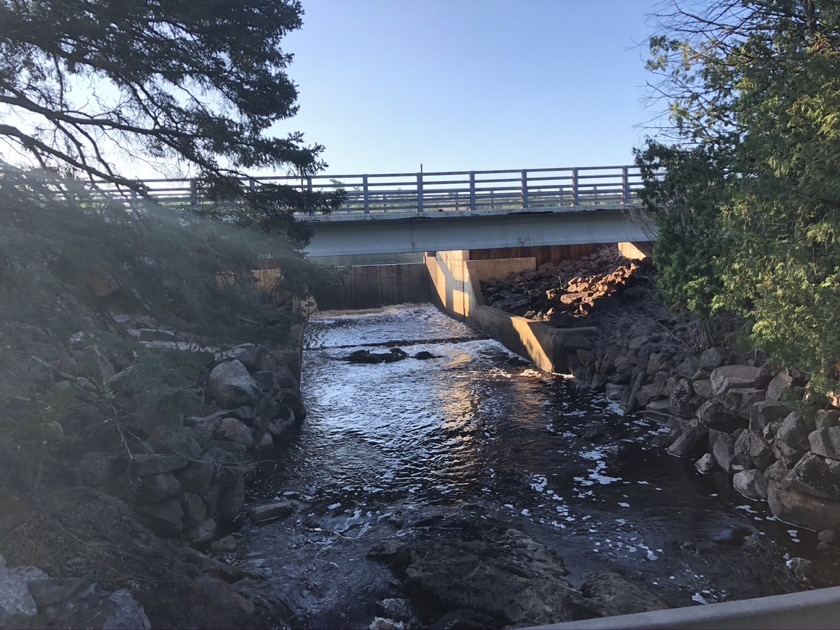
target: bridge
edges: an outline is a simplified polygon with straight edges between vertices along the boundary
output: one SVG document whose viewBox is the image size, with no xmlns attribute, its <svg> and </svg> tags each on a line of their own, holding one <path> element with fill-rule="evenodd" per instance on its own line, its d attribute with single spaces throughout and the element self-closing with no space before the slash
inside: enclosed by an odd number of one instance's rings
<svg viewBox="0 0 840 630">
<path fill-rule="evenodd" d="M 328 193 L 343 190 L 346 196 L 343 205 L 331 214 L 295 214 L 298 219 L 315 223 L 315 234 L 306 252 L 313 257 L 370 254 L 394 254 L 463 249 L 480 249 L 643 241 L 650 240 L 652 231 L 639 220 L 641 177 L 638 167 L 628 165 L 530 169 L 369 174 L 352 174 L 251 178 L 243 182 L 253 190 L 265 184 L 290 186 L 299 190 Z M 210 202 L 201 198 L 193 181 L 187 179 L 144 180 L 152 198 L 167 206 L 196 207 Z"/>
</svg>

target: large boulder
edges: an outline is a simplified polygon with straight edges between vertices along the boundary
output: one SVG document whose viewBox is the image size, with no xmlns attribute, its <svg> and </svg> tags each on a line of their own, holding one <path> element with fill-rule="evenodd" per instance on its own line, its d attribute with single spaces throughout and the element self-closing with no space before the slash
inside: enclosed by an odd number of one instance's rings
<svg viewBox="0 0 840 630">
<path fill-rule="evenodd" d="M 222 407 L 230 409 L 246 405 L 255 405 L 261 393 L 259 385 L 251 376 L 241 361 L 235 359 L 216 366 L 210 373 L 208 384 L 208 392 Z"/>
<path fill-rule="evenodd" d="M 694 392 L 690 382 L 684 378 L 679 380 L 669 396 L 669 409 L 672 414 L 685 418 L 689 418 L 694 414 L 698 407 L 699 403 L 699 399 L 694 396 Z"/>
<path fill-rule="evenodd" d="M 762 472 L 758 470 L 752 469 L 738 472 L 733 477 L 732 481 L 734 489 L 747 498 L 753 500 L 763 500 L 767 498 L 768 484 L 767 480 Z"/>
<path fill-rule="evenodd" d="M 840 501 L 840 461 L 832 460 L 827 460 L 809 451 L 802 457 L 784 479 L 784 486 L 810 496 L 825 499 Z"/>
<path fill-rule="evenodd" d="M 776 434 L 776 442 L 783 442 L 793 449 L 798 450 L 806 451 L 810 449 L 809 435 L 814 429 L 814 423 L 805 419 L 795 412 L 792 412 L 785 417 Z"/>
<path fill-rule="evenodd" d="M 674 442 L 668 447 L 667 452 L 671 455 L 678 457 L 690 457 L 696 454 L 697 450 L 704 444 L 708 434 L 708 429 L 700 423 L 695 421 L 684 430 Z"/>
<path fill-rule="evenodd" d="M 792 411 L 790 407 L 785 403 L 776 401 L 765 400 L 756 403 L 751 407 L 749 412 L 750 422 L 750 429 L 759 432 L 763 431 L 767 426 L 775 422 L 784 420 Z"/>
<path fill-rule="evenodd" d="M 726 432 L 714 430 L 709 430 L 709 444 L 715 461 L 719 467 L 728 473 L 731 469 L 734 455 L 734 441 L 732 435 Z"/>
<path fill-rule="evenodd" d="M 746 421 L 735 414 L 720 400 L 715 399 L 704 402 L 697 410 L 697 416 L 700 422 L 708 428 L 723 431 L 730 433 L 737 429 L 746 427 Z"/>
<path fill-rule="evenodd" d="M 424 625 L 436 624 L 440 627 L 526 627 L 598 616 L 594 603 L 572 587 L 564 577 L 568 573 L 562 561 L 553 550 L 512 529 L 486 531 L 487 525 L 474 524 L 479 528 L 467 539 L 434 536 L 390 549 L 373 549 L 368 557 L 387 562 Z"/>
<path fill-rule="evenodd" d="M 602 615 L 608 617 L 664 609 L 668 607 L 666 603 L 655 594 L 646 588 L 637 580 L 631 580 L 610 571 L 597 571 L 587 575 L 581 587 L 582 594 L 592 600 Z"/>
<path fill-rule="evenodd" d="M 757 381 L 762 377 L 762 371 L 760 368 L 744 365 L 725 365 L 714 369 L 710 375 L 713 395 L 722 396 L 731 389 L 740 388 L 754 388 Z"/>
<path fill-rule="evenodd" d="M 784 487 L 781 483 L 771 479 L 768 483 L 768 503 L 774 516 L 782 521 L 818 531 L 832 527 L 840 521 L 840 501 L 836 501 L 810 496 L 793 489 Z"/>
<path fill-rule="evenodd" d="M 809 444 L 810 448 L 815 454 L 835 459 L 840 459 L 840 426 L 826 427 L 815 430 L 808 435 Z"/>
</svg>

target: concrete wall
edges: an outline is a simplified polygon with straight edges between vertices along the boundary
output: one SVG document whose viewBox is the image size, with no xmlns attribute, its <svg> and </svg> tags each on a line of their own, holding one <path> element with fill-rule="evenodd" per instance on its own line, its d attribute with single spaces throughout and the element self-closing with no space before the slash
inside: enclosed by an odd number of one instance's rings
<svg viewBox="0 0 840 630">
<path fill-rule="evenodd" d="M 375 308 L 388 305 L 406 303 L 419 303 L 432 301 L 432 287 L 425 265 L 421 263 L 409 264 L 374 265 L 350 267 L 345 269 L 346 275 L 341 285 L 315 295 L 315 299 L 320 310 L 331 310 L 335 309 L 348 310 Z"/>
<path fill-rule="evenodd" d="M 510 272 L 534 271 L 535 267 L 535 258 L 523 258 L 492 260 L 471 260 L 469 251 L 461 250 L 426 255 L 426 264 L 435 289 L 438 306 L 451 316 L 473 323 L 513 352 L 527 359 L 546 372 L 568 373 L 568 355 L 575 353 L 578 348 L 590 348 L 588 335 L 595 332 L 595 328 L 557 329 L 485 306 L 479 283 L 492 277 L 503 278 Z"/>
</svg>

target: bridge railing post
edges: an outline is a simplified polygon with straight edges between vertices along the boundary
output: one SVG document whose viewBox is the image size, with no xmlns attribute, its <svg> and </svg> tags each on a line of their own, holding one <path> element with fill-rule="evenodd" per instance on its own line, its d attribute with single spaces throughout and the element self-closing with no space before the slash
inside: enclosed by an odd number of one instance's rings
<svg viewBox="0 0 840 630">
<path fill-rule="evenodd" d="M 197 210 L 198 204 L 198 186 L 196 180 L 192 179 L 190 182 L 190 206 L 193 211 Z"/>
<path fill-rule="evenodd" d="M 622 205 L 626 207 L 630 205 L 630 197 L 629 174 L 629 170 L 627 166 L 623 166 L 622 169 Z"/>
<path fill-rule="evenodd" d="M 306 176 L 306 190 L 308 195 L 308 199 L 310 199 L 313 191 L 313 187 L 312 180 L 311 176 Z M 309 216 L 314 216 L 315 212 L 313 207 L 310 207 L 309 212 Z M 310 203 L 308 200 L 308 204 Z"/>
<path fill-rule="evenodd" d="M 529 208 L 529 194 L 528 187 L 527 170 L 523 169 L 521 172 L 521 201 L 523 210 Z"/>
<path fill-rule="evenodd" d="M 572 168 L 572 204 L 574 208 L 578 208 L 580 206 L 579 185 L 579 172 L 578 168 Z"/>
<path fill-rule="evenodd" d="M 476 187 L 475 172 L 471 171 L 469 174 L 469 208 L 471 212 L 475 212 L 477 210 L 476 203 Z"/>
<path fill-rule="evenodd" d="M 369 184 L 368 183 L 368 175 L 364 174 L 362 177 L 363 201 L 363 206 L 364 214 L 370 214 Z"/>
<path fill-rule="evenodd" d="M 424 213 L 424 203 L 423 180 L 423 172 L 417 174 L 417 183 L 416 187 L 417 191 L 417 209 L 418 213 Z"/>
</svg>

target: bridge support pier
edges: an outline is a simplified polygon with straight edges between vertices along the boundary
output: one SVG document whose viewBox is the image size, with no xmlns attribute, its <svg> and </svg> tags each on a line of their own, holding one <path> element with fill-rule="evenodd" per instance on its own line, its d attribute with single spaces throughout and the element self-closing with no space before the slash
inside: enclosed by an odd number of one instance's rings
<svg viewBox="0 0 840 630">
<path fill-rule="evenodd" d="M 569 354 L 574 354 L 578 348 L 591 348 L 589 336 L 595 332 L 595 328 L 558 329 L 495 309 L 485 305 L 479 283 L 492 277 L 504 277 L 511 272 L 533 271 L 535 267 L 535 257 L 480 260 L 470 260 L 470 251 L 460 250 L 426 254 L 425 260 L 440 308 L 453 317 L 471 322 L 516 354 L 530 361 L 541 370 L 552 373 L 568 373 Z"/>
</svg>

